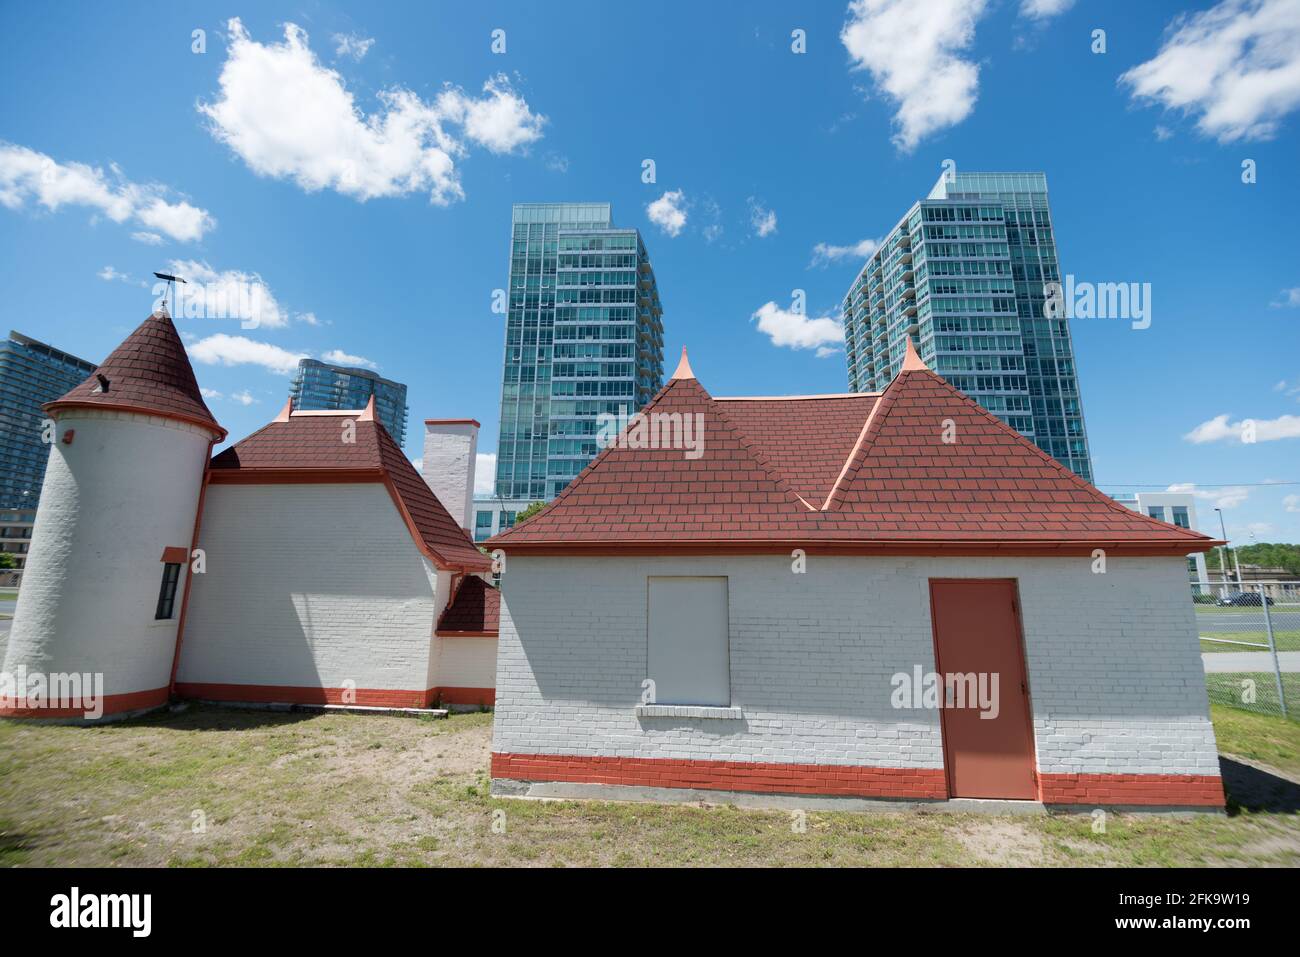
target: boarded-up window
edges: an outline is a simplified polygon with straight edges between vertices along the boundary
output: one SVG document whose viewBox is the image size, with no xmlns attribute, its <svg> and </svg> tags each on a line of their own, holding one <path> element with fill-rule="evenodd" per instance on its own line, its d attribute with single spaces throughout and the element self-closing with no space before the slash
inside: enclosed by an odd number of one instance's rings
<svg viewBox="0 0 1300 957">
<path fill-rule="evenodd" d="M 729 659 L 728 581 L 726 577 L 649 577 L 648 582 L 648 637 L 647 676 L 655 681 L 655 704 L 729 706 L 731 702 Z"/>
</svg>

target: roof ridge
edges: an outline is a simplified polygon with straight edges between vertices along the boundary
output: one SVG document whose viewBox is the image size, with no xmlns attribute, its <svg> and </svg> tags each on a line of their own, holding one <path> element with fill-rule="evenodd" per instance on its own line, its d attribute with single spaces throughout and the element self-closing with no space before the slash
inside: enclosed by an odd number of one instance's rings
<svg viewBox="0 0 1300 957">
<path fill-rule="evenodd" d="M 913 374 L 913 369 L 898 375 L 881 394 L 868 414 L 857 442 L 846 461 L 845 466 L 829 493 L 820 510 L 823 512 L 836 509 L 843 502 L 843 493 L 857 475 L 897 398 L 898 392 L 894 387 L 904 376 Z"/>
<path fill-rule="evenodd" d="M 704 390 L 714 407 L 715 412 L 731 430 L 742 446 L 780 490 L 791 496 L 810 511 L 816 511 L 815 507 L 798 494 L 784 477 L 777 473 L 769 458 L 758 448 L 758 443 L 728 416 L 721 408 L 717 407 L 715 399 Z"/>
</svg>

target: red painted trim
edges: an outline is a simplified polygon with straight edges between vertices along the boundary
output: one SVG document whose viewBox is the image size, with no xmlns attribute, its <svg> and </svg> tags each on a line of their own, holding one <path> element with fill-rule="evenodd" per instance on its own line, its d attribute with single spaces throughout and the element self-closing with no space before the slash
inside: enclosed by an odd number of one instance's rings
<svg viewBox="0 0 1300 957">
<path fill-rule="evenodd" d="M 175 685 L 177 697 L 228 702 L 310 704 L 353 704 L 367 706 L 411 708 L 427 707 L 428 694 L 427 690 L 364 689 L 356 688 L 352 699 L 345 701 L 344 696 L 347 689 L 304 686 L 287 686 L 182 682 Z"/>
<path fill-rule="evenodd" d="M 1136 557 L 1183 556 L 1217 547 L 1217 542 L 1043 542 L 1021 541 L 960 542 L 948 541 L 860 542 L 840 543 L 792 539 L 781 541 L 738 541 L 734 540 L 641 542 L 627 541 L 558 543 L 517 541 L 498 535 L 480 544 L 492 549 L 500 548 L 508 554 L 525 554 L 551 556 L 699 555 L 788 554 L 793 547 L 803 549 L 808 555 L 990 557 L 1091 557 L 1093 549 L 1102 548 L 1110 555 Z"/>
<path fill-rule="evenodd" d="M 172 664 L 169 677 L 169 695 L 174 695 L 185 625 L 192 585 L 193 575 L 192 567 L 187 567 L 182 599 L 177 626 Z M 213 448 L 217 440 L 209 440 L 197 504 L 191 542 L 189 551 L 182 560 L 183 564 L 187 563 L 189 558 L 198 547 L 202 519 L 208 487 L 212 470 L 210 466 Z"/>
<path fill-rule="evenodd" d="M 229 433 L 213 420 L 170 411 L 125 404 L 105 402 L 81 401 L 74 400 L 58 400 L 47 403 L 42 407 L 45 411 L 51 413 L 75 408 L 105 410 L 131 413 L 159 417 L 198 426 L 216 435 L 215 442 L 223 441 Z"/>
<path fill-rule="evenodd" d="M 164 548 L 160 562 L 170 564 L 186 564 L 191 553 L 183 546 L 169 546 Z M 200 503 L 201 505 L 202 492 L 200 494 Z"/>
<path fill-rule="evenodd" d="M 787 794 L 801 794 L 894 799 L 945 799 L 947 795 L 943 769 L 911 769 L 839 765 L 786 764 L 593 756 L 492 753 L 491 777 L 533 781 L 552 781 Z"/>
<path fill-rule="evenodd" d="M 378 468 L 360 469 L 342 469 L 322 467 L 320 468 L 212 469 L 212 483 L 220 484 L 361 484 L 382 482 L 386 471 Z"/>
<path fill-rule="evenodd" d="M 481 572 L 490 570 L 492 563 L 485 555 L 481 562 L 450 562 L 435 551 L 425 542 L 390 474 L 386 469 L 383 473 L 383 481 L 394 503 L 407 526 L 419 550 L 439 568 L 464 572 Z"/>
<path fill-rule="evenodd" d="M 495 700 L 495 688 L 440 687 L 418 690 L 356 688 L 353 699 L 344 701 L 345 689 L 307 686 L 278 686 L 266 685 L 181 682 L 174 687 L 177 697 L 226 702 L 309 704 L 354 704 L 364 706 L 405 708 L 427 708 L 439 700 L 444 704 L 493 705 Z"/>
<path fill-rule="evenodd" d="M 1114 805 L 1223 807 L 1225 802 L 1222 779 L 1216 775 L 1144 774 L 1084 774 L 1044 773 L 1040 776 L 1040 798 L 1044 804 L 1081 805 L 1089 806 Z"/>
<path fill-rule="evenodd" d="M 462 424 L 471 425 L 481 428 L 481 424 L 477 420 L 470 418 L 456 419 L 458 418 L 447 418 L 443 419 L 425 419 L 425 425 L 449 425 Z"/>
<path fill-rule="evenodd" d="M 162 687 L 157 689 L 113 695 L 105 695 L 103 699 L 103 715 L 108 715 L 162 706 L 168 702 L 170 688 Z M 50 708 L 28 707 L 24 703 L 26 699 L 5 699 L 0 699 L 0 717 L 41 719 L 77 717 L 84 717 L 86 708 Z"/>
<path fill-rule="evenodd" d="M 785 794 L 801 794 L 896 799 L 947 799 L 944 769 L 912 769 L 857 766 L 785 764 L 571 755 L 492 753 L 491 777 L 504 779 L 700 789 Z M 1114 805 L 1190 807 L 1224 807 L 1222 780 L 1217 776 L 1150 774 L 1039 774 L 1041 797 L 1043 804 L 1093 806 Z"/>
<path fill-rule="evenodd" d="M 495 688 L 449 687 L 436 687 L 429 690 L 429 698 L 430 704 L 439 703 L 443 705 L 474 705 L 492 707 L 495 703 Z"/>
<path fill-rule="evenodd" d="M 443 638 L 499 638 L 499 631 L 458 631 L 452 630 L 440 629 L 435 631 L 435 636 Z"/>
</svg>

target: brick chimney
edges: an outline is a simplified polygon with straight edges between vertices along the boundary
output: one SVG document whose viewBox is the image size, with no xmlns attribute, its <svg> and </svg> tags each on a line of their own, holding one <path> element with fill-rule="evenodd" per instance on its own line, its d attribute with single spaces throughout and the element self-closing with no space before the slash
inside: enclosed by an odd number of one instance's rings
<svg viewBox="0 0 1300 957">
<path fill-rule="evenodd" d="M 472 419 L 426 419 L 422 472 L 426 482 L 449 514 L 472 536 L 473 502 L 477 440 L 480 423 Z"/>
</svg>

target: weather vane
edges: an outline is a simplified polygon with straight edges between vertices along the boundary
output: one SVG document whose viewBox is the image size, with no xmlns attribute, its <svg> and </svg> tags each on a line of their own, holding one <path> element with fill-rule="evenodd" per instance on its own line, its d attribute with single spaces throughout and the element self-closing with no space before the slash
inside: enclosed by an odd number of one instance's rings
<svg viewBox="0 0 1300 957">
<path fill-rule="evenodd" d="M 153 275 L 161 280 L 167 282 L 168 294 L 164 296 L 162 304 L 164 312 L 168 312 L 168 298 L 174 293 L 174 286 L 175 282 L 188 283 L 184 278 L 165 273 L 155 271 Z"/>
</svg>

